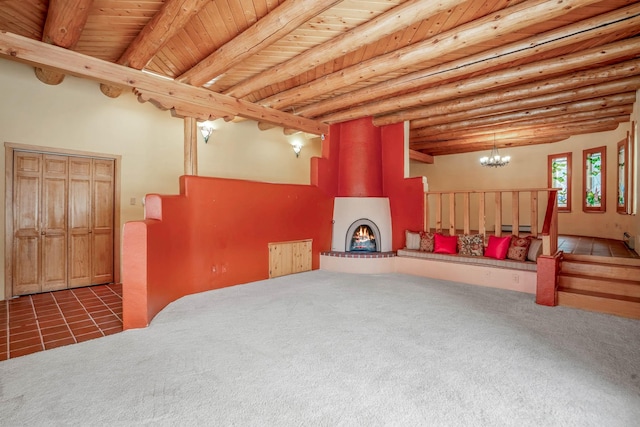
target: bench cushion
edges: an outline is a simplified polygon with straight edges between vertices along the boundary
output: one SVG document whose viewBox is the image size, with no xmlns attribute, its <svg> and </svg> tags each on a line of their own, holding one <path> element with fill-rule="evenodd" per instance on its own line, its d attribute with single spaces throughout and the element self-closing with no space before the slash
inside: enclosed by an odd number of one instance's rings
<svg viewBox="0 0 640 427">
<path fill-rule="evenodd" d="M 418 258 L 435 260 L 459 263 L 464 263 L 478 265 L 484 265 L 494 267 L 514 269 L 518 270 L 533 271 L 537 271 L 537 263 L 526 261 L 526 262 L 510 260 L 508 259 L 500 260 L 492 258 L 475 256 L 454 255 L 446 254 L 431 253 L 415 250 L 401 249 L 397 251 L 397 256 L 402 256 Z"/>
</svg>

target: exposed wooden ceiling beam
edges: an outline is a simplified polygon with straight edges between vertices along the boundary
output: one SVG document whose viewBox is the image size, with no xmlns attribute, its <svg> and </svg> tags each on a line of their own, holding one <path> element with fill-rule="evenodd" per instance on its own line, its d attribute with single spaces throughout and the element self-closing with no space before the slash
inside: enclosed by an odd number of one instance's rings
<svg viewBox="0 0 640 427">
<path fill-rule="evenodd" d="M 437 84 L 447 80 L 463 77 L 472 73 L 477 73 L 490 68 L 511 63 L 529 57 L 533 51 L 537 55 L 562 47 L 592 39 L 596 40 L 620 31 L 640 28 L 640 2 L 615 11 L 592 18 L 503 46 L 432 67 L 355 90 L 304 106 L 296 108 L 296 113 L 308 117 L 317 117 L 329 111 L 339 111 L 371 100 L 387 98 L 403 91 L 412 91 L 419 87 Z"/>
<path fill-rule="evenodd" d="M 435 137 L 439 135 L 450 137 L 457 132 L 469 132 L 477 128 L 483 129 L 489 126 L 515 124 L 541 118 L 546 118 L 565 115 L 572 113 L 580 113 L 597 111 L 602 115 L 607 108 L 632 105 L 636 98 L 636 91 L 626 92 L 626 93 L 566 103 L 552 105 L 531 109 L 524 109 L 501 114 L 482 116 L 475 116 L 469 115 L 467 120 L 453 121 L 446 124 L 415 129 L 411 132 L 412 138 Z"/>
<path fill-rule="evenodd" d="M 430 154 L 436 154 L 435 150 L 448 149 L 462 145 L 480 144 L 480 147 L 489 146 L 493 146 L 495 137 L 495 145 L 500 148 L 510 146 L 506 141 L 513 139 L 531 138 L 532 139 L 542 136 L 549 136 L 568 135 L 597 132 L 601 131 L 615 129 L 621 123 L 629 120 L 629 115 L 623 115 L 614 117 L 600 118 L 569 123 L 562 123 L 523 129 L 515 128 L 511 128 L 487 135 L 474 136 L 443 141 L 417 142 L 410 143 L 409 149 L 422 150 Z"/>
<path fill-rule="evenodd" d="M 506 147 L 501 148 L 501 155 L 509 154 L 504 149 L 526 146 L 537 145 L 558 142 L 568 139 L 571 135 L 565 134 L 560 135 L 556 134 L 555 136 L 539 136 L 534 139 L 530 138 L 514 138 L 507 140 Z M 451 148 L 431 150 L 431 154 L 434 158 L 438 156 L 459 154 L 475 152 L 479 154 L 479 152 L 483 152 L 481 156 L 488 155 L 493 146 L 490 142 L 483 144 L 478 144 L 458 145 Z"/>
<path fill-rule="evenodd" d="M 130 44 L 118 61 L 119 64 L 140 70 L 144 68 L 147 64 L 168 41 L 184 28 L 187 23 L 211 0 L 165 0 L 161 8 Z"/>
<path fill-rule="evenodd" d="M 254 55 L 284 37 L 302 24 L 340 1 L 341 0 L 287 0 L 245 31 L 218 49 L 189 70 L 177 78 L 178 81 L 190 84 L 194 86 L 201 86 L 223 73 L 227 70 L 250 56 Z"/>
<path fill-rule="evenodd" d="M 320 45 L 310 49 L 278 65 L 247 79 L 224 92 L 226 94 L 239 98 L 246 96 L 266 86 L 282 82 L 312 69 L 337 57 L 356 50 L 366 45 L 390 35 L 412 24 L 444 11 L 467 0 L 441 0 L 429 2 L 429 7 L 425 7 L 424 0 L 409 0 L 379 16 Z"/>
<path fill-rule="evenodd" d="M 434 160 L 433 156 L 423 153 L 419 151 L 410 149 L 409 152 L 409 158 L 426 164 L 433 164 Z"/>
<path fill-rule="evenodd" d="M 432 60 L 458 49 L 487 41 L 528 27 L 533 24 L 569 13 L 573 9 L 593 3 L 599 0 L 528 0 L 467 24 L 455 28 L 423 41 L 358 64 L 328 75 L 303 85 L 296 87 L 260 101 L 262 105 L 282 109 L 295 103 L 303 101 L 367 79 L 386 74 L 408 66 L 415 65 L 428 60 Z"/>
<path fill-rule="evenodd" d="M 210 0 L 166 0 L 161 8 L 140 32 L 118 60 L 118 64 L 126 66 L 140 70 L 144 68 L 147 64 L 167 42 L 177 34 Z M 114 98 L 118 97 L 122 92 L 123 87 L 117 87 L 101 84 L 100 89 L 107 96 Z"/>
<path fill-rule="evenodd" d="M 259 121 L 265 121 L 289 128 L 295 128 L 313 134 L 328 133 L 328 126 L 323 123 L 260 106 L 207 90 L 152 76 L 131 68 L 93 58 L 76 52 L 50 45 L 11 33 L 0 31 L 0 56 L 12 60 L 53 69 L 60 72 L 112 85 L 135 88 L 150 95 L 148 99 L 153 99 L 155 94 L 165 103 L 167 96 L 177 103 L 188 104 L 208 115 L 217 117 L 230 116 L 240 116 Z"/>
<path fill-rule="evenodd" d="M 536 129 L 547 126 L 556 125 L 569 124 L 580 121 L 613 118 L 620 118 L 624 121 L 628 121 L 633 109 L 633 104 L 604 108 L 599 110 L 585 111 L 547 117 L 525 120 L 510 124 L 507 128 L 510 131 L 517 131 Z M 504 125 L 494 126 L 496 125 L 479 128 L 460 130 L 439 136 L 411 136 L 411 143 L 441 142 L 450 140 L 474 138 L 483 138 L 488 139 L 498 132 L 502 132 L 505 127 Z"/>
<path fill-rule="evenodd" d="M 425 118 L 410 121 L 410 129 L 417 129 L 466 119 L 472 117 L 478 117 L 552 105 L 589 99 L 604 96 L 619 94 L 640 89 L 640 75 L 633 76 L 614 80 L 601 82 L 606 79 L 634 73 L 640 74 L 640 60 L 635 60 L 611 67 L 607 67 L 535 83 L 512 87 L 475 96 L 466 97 L 440 103 L 422 109 L 425 113 Z M 590 75 L 588 82 L 593 84 L 582 86 L 585 82 L 583 76 Z M 615 73 L 610 73 L 606 70 L 615 70 Z M 638 64 L 633 66 L 631 62 Z"/>
<path fill-rule="evenodd" d="M 383 114 L 373 121 L 377 125 L 390 124 L 423 117 L 421 109 L 409 109 L 419 105 L 428 105 L 444 99 L 471 95 L 486 91 L 487 87 L 502 87 L 536 81 L 546 78 L 550 78 L 561 74 L 568 74 L 580 69 L 611 61 L 619 61 L 636 55 L 640 50 L 640 39 L 629 39 L 589 49 L 573 54 L 532 63 L 512 69 L 505 69 L 460 81 L 433 87 L 420 91 L 398 96 L 390 100 L 379 101 L 354 108 L 342 114 L 338 113 L 325 116 L 319 119 L 331 123 L 370 115 Z M 588 77 L 591 73 L 587 72 L 583 86 L 588 84 Z"/>
<path fill-rule="evenodd" d="M 44 27 L 42 37 L 43 42 L 65 48 L 72 49 L 76 46 L 81 36 L 84 27 L 88 18 L 93 0 L 50 0 L 48 5 L 47 16 Z M 60 84 L 64 79 L 64 74 L 36 67 L 35 72 L 38 79 L 44 83 L 52 85 Z"/>
</svg>

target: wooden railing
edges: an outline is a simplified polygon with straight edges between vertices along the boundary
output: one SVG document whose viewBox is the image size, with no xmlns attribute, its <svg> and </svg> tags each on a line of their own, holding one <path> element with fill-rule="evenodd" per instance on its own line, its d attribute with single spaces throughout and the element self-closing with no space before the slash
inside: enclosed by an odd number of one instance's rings
<svg viewBox="0 0 640 427">
<path fill-rule="evenodd" d="M 557 251 L 557 210 L 556 201 L 557 189 L 549 188 L 534 188 L 531 189 L 444 191 L 426 192 L 424 196 L 424 230 L 429 232 L 433 228 L 438 232 L 443 232 L 443 211 L 445 207 L 448 212 L 448 227 L 449 234 L 453 235 L 459 232 L 470 234 L 472 229 L 485 236 L 489 233 L 500 237 L 503 232 L 503 226 L 510 225 L 513 234 L 520 234 L 523 215 L 528 213 L 526 233 L 536 236 L 540 236 L 543 240 L 543 254 L 550 255 Z M 529 197 L 529 212 L 521 210 L 521 194 Z M 503 201 L 505 194 L 511 197 L 510 222 L 505 220 L 510 216 Z M 493 210 L 493 222 L 487 222 L 487 210 Z M 545 215 L 542 219 L 542 229 L 539 233 L 540 213 L 545 211 Z M 547 201 L 547 207 L 539 210 L 539 201 Z M 477 209 L 477 215 L 474 220 L 471 214 L 473 204 Z M 493 205 L 491 206 L 487 196 L 493 194 Z M 541 192 L 548 193 L 548 197 L 538 197 Z"/>
</svg>

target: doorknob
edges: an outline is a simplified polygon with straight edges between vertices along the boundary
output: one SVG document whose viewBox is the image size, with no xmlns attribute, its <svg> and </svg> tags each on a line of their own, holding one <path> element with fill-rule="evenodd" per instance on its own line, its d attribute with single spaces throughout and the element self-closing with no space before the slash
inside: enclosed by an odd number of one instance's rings
<svg viewBox="0 0 640 427">
<path fill-rule="evenodd" d="M 41 235 L 45 235 L 47 233 L 45 231 L 41 231 Z"/>
</svg>

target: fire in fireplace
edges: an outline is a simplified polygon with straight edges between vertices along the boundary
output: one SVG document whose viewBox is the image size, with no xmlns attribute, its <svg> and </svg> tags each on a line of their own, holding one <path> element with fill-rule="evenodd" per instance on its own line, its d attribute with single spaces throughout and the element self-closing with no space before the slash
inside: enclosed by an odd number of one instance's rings
<svg viewBox="0 0 640 427">
<path fill-rule="evenodd" d="M 365 219 L 361 219 L 356 221 L 349 227 L 346 238 L 346 244 L 345 251 L 376 252 L 380 251 L 380 245 L 378 237 L 379 235 L 378 227 L 372 221 Z"/>
</svg>

